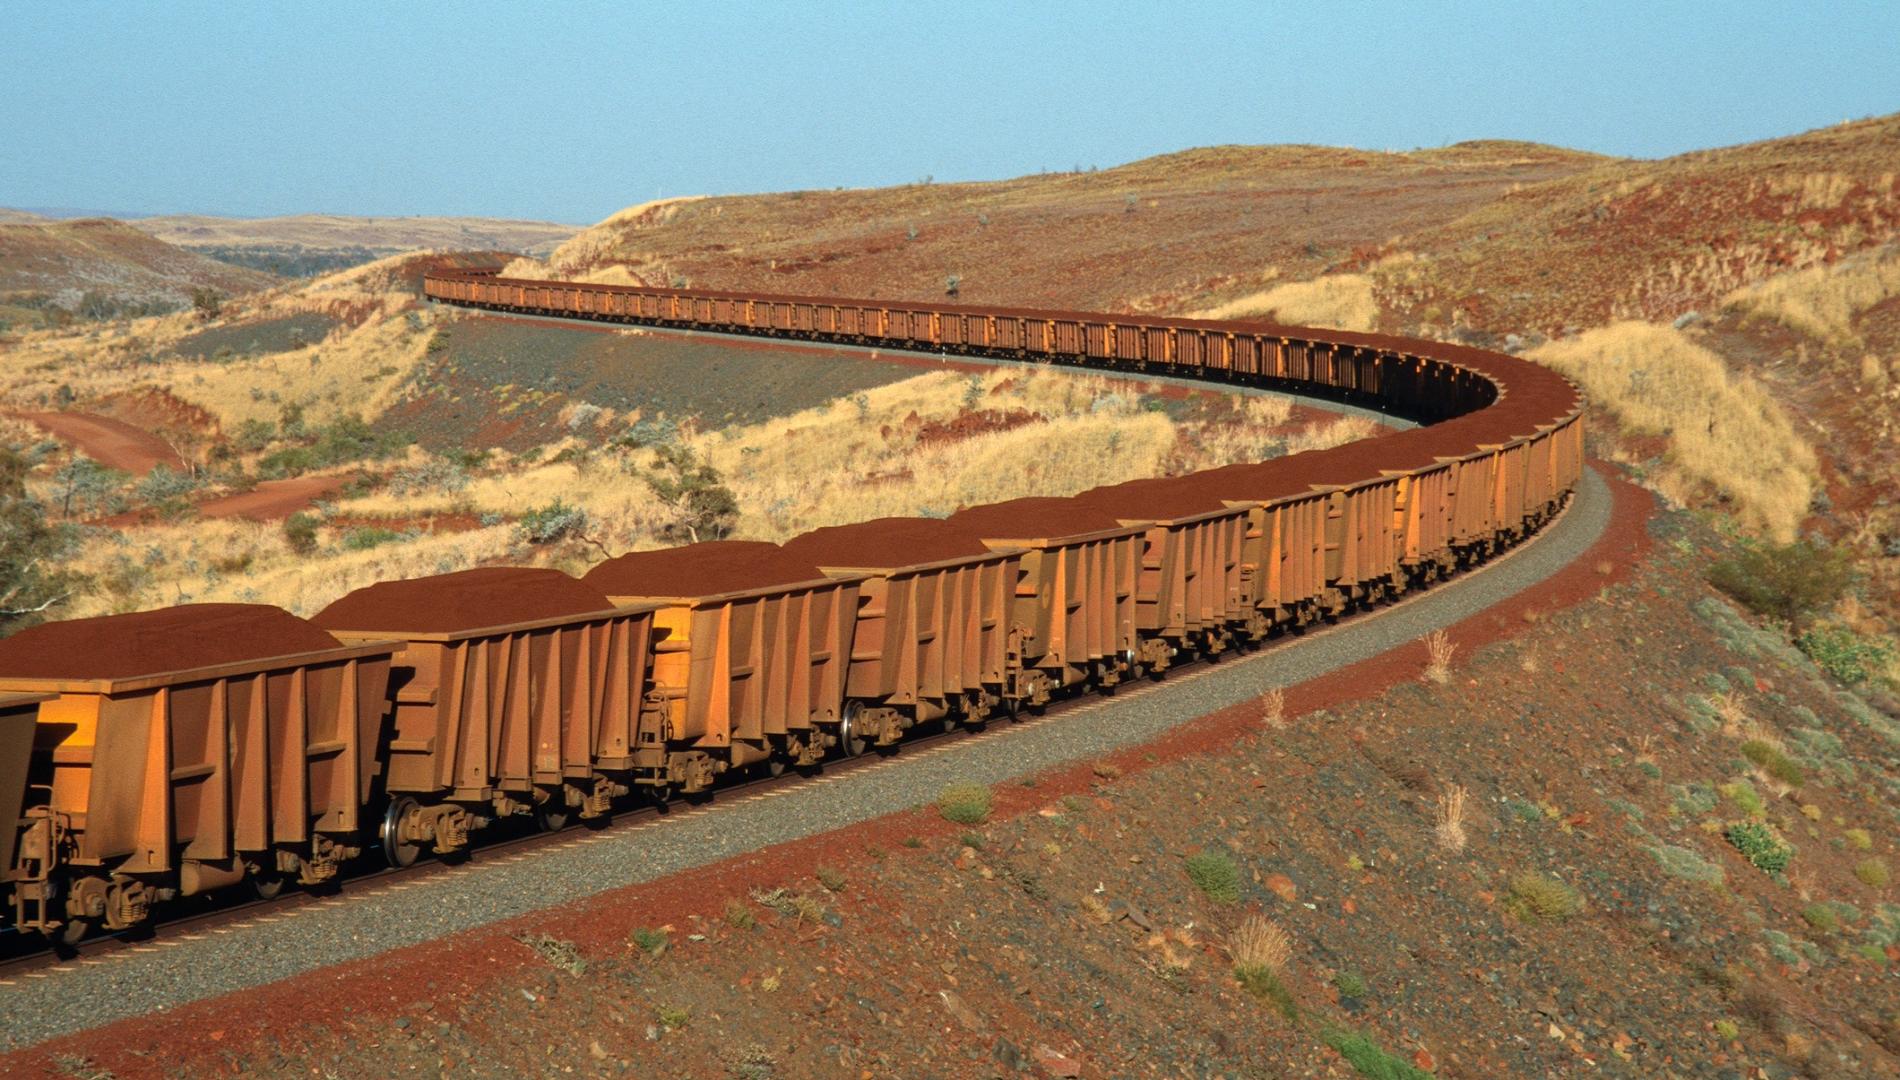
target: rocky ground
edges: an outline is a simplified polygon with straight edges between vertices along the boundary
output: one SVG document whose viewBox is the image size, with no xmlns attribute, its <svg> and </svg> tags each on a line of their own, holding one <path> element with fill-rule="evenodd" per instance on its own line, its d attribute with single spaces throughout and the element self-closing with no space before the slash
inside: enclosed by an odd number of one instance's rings
<svg viewBox="0 0 1900 1080">
<path fill-rule="evenodd" d="M 1215 735 L 1191 734 L 991 791 L 982 821 L 949 822 L 969 807 L 931 805 L 747 862 L 742 868 L 615 894 L 615 906 L 520 923 L 488 953 L 409 972 L 408 1001 L 322 1011 L 263 1040 L 201 1045 L 190 1068 L 290 1076 L 643 1074 L 734 1077 L 1267 1076 L 1483 1077 L 1581 1074 L 1746 1077 L 1889 1075 L 1900 1065 L 1900 905 L 1887 881 L 1900 805 L 1900 726 L 1892 704 L 1840 692 L 1775 634 L 1751 625 L 1700 577 L 1722 539 L 1685 514 L 1660 519 L 1653 553 L 1627 580 L 1560 612 L 1543 599 L 1482 633 L 1460 623 L 1461 650 L 1445 683 L 1420 678 L 1422 647 L 1389 660 L 1412 671 L 1386 692 L 1313 712 L 1295 687 L 1283 727 L 1259 704 Z M 1233 952 L 1256 915 L 1285 931 L 1285 948 L 1239 976 Z M 1457 787 L 1467 792 L 1458 847 L 1440 809 Z M 100 1067 L 70 1048 L 55 1063 L 73 1076 Z"/>
</svg>

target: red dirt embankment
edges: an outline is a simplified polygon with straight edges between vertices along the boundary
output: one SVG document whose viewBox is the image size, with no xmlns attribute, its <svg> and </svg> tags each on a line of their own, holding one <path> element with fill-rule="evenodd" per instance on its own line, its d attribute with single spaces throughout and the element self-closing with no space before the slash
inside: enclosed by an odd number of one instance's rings
<svg viewBox="0 0 1900 1080">
<path fill-rule="evenodd" d="M 22 412 L 14 414 L 41 427 L 54 437 L 68 443 L 103 465 L 142 477 L 160 465 L 182 472 L 187 466 L 180 455 L 161 439 L 126 423 L 106 417 L 76 412 Z"/>
</svg>

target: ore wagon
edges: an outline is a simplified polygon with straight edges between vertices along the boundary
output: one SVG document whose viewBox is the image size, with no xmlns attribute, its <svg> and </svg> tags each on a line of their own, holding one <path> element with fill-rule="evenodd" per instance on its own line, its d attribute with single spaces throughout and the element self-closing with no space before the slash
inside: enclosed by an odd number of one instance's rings
<svg viewBox="0 0 1900 1080">
<path fill-rule="evenodd" d="M 605 596 L 557 570 L 493 567 L 364 587 L 335 602 L 312 620 L 343 641 L 398 640 L 394 717 L 383 785 L 388 799 L 378 828 L 384 856 L 397 866 L 412 862 L 426 846 L 445 853 L 466 845 L 470 829 L 496 817 L 531 814 L 543 828 L 560 828 L 572 812 L 589 819 L 607 813 L 614 797 L 630 792 L 636 728 L 643 703 L 655 604 L 615 607 Z"/>
<path fill-rule="evenodd" d="M 344 646 L 325 632 L 279 609 L 258 605 L 211 604 L 40 625 L 0 642 L 0 693 L 45 695 L 37 705 L 23 815 L 9 825 L 12 860 L 7 869 L 15 926 L 75 939 L 93 924 L 121 930 L 148 919 L 153 902 L 250 880 L 267 893 L 289 880 L 321 883 L 361 848 L 394 644 L 376 641 Z"/>
<path fill-rule="evenodd" d="M 853 630 L 841 747 L 848 753 L 860 752 L 867 744 L 891 745 L 916 723 L 947 718 L 979 723 L 1004 697 L 1007 681 L 1009 601 L 1020 555 L 1013 549 L 995 551 L 930 519 L 890 518 L 820 529 L 795 538 L 784 545 L 785 554 L 820 567 L 826 574 L 862 579 Z"/>
<path fill-rule="evenodd" d="M 1144 528 L 1123 525 L 1110 515 L 1062 498 L 1028 498 L 964 509 L 948 517 L 947 524 L 996 551 L 1021 551 L 1011 598 L 1007 700 L 1032 705 L 1044 704 L 1055 690 L 1093 681 L 1106 687 L 1118 683 L 1132 664 L 1135 645 L 1135 574 Z"/>
<path fill-rule="evenodd" d="M 1225 503 L 1182 482 L 1185 478 L 1134 481 L 1092 489 L 1075 497 L 1077 502 L 1112 515 L 1121 524 L 1145 528 L 1137 580 L 1138 666 L 1154 674 L 1166 669 L 1178 652 L 1218 653 L 1228 647 L 1235 625 L 1246 622 L 1248 607 L 1242 594 L 1241 553 L 1247 525 L 1246 509 Z"/>
<path fill-rule="evenodd" d="M 617 603 L 657 604 L 651 680 L 635 750 L 637 780 L 658 790 L 698 791 L 727 769 L 755 766 L 774 773 L 789 763 L 816 764 L 838 740 L 861 580 L 853 575 L 833 577 L 765 542 L 716 541 L 620 556 L 592 568 L 582 580 Z"/>
</svg>

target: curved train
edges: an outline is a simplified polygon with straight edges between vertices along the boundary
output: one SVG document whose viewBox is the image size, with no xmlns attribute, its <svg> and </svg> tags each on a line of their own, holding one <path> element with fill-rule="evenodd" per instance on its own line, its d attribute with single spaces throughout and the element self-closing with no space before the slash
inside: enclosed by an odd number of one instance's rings
<svg viewBox="0 0 1900 1080">
<path fill-rule="evenodd" d="M 701 791 L 735 770 L 778 771 L 894 744 L 919 725 L 976 724 L 1066 695 L 1159 674 L 1188 657 L 1217 655 L 1423 587 L 1521 540 L 1557 512 L 1582 470 L 1582 397 L 1561 376 L 1506 355 L 1439 343 L 1275 325 L 505 279 L 488 271 L 440 269 L 424 277 L 430 300 L 478 309 L 1099 367 L 1273 387 L 1358 401 L 1423 421 L 1422 427 L 1294 457 L 961 510 L 945 519 L 888 519 L 817 530 L 780 545 L 725 541 L 625 555 L 575 579 L 558 571 L 499 567 L 368 586 L 307 621 L 260 605 L 200 605 L 42 625 L 0 642 L 0 920 L 63 940 L 145 923 L 157 901 L 249 884 L 262 893 L 332 879 L 346 860 L 375 851 L 396 865 L 460 849 L 496 819 L 529 814 L 545 829 L 606 814 L 623 798 Z"/>
</svg>

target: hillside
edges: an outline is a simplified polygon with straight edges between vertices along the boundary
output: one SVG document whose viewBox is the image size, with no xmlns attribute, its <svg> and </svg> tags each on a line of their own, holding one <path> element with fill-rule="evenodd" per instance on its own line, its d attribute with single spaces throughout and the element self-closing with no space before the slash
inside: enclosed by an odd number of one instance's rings
<svg viewBox="0 0 1900 1080">
<path fill-rule="evenodd" d="M 185 215 L 158 216 L 130 221 L 131 226 L 171 244 L 188 248 L 226 262 L 290 276 L 306 276 L 341 269 L 397 253 L 421 250 L 490 250 L 543 255 L 578 231 L 575 226 L 546 222 L 458 217 L 359 217 L 313 214 L 254 219 Z"/>
<path fill-rule="evenodd" d="M 1065 306 L 1112 310 L 1170 310 L 1223 287 L 1319 273 L 1406 230 L 1457 219 L 1518 186 L 1572 175 L 1604 160 L 1591 155 L 1529 144 L 1476 143 L 1436 150 L 1396 154 L 1305 146 L 1200 148 L 1099 171 L 1053 174 L 996 182 L 668 200 L 626 209 L 555 249 L 545 272 L 662 284 L 680 281 L 708 287 L 764 287 L 790 292 L 923 298 L 944 297 L 948 276 L 958 277 L 958 296 L 967 302 Z"/>
<path fill-rule="evenodd" d="M 0 316 L 23 322 L 21 315 L 68 313 L 93 317 L 146 313 L 188 306 L 194 289 L 207 288 L 228 296 L 266 289 L 276 282 L 274 275 L 232 266 L 158 240 L 123 223 L 104 218 L 0 225 Z"/>
</svg>

